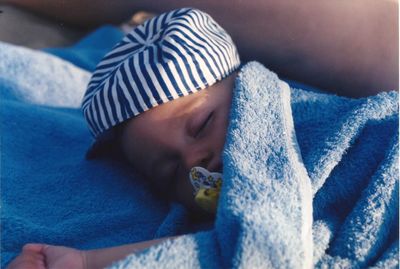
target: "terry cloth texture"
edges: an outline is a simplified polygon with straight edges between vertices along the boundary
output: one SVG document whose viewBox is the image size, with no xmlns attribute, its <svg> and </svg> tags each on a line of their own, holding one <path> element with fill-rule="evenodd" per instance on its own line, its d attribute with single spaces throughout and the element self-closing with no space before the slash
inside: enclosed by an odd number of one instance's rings
<svg viewBox="0 0 400 269">
<path fill-rule="evenodd" d="M 250 63 L 243 68 L 235 89 L 227 142 L 224 153 L 224 183 L 215 225 L 205 231 L 186 235 L 172 242 L 167 242 L 138 255 L 133 255 L 117 264 L 115 268 L 176 268 L 237 268 L 292 268 L 307 267 L 311 259 L 316 268 L 366 268 L 398 268 L 398 114 L 397 93 L 383 93 L 377 96 L 357 100 L 294 89 L 288 90 L 275 75 L 257 63 Z M 0 86 L 1 170 L 1 268 L 5 267 L 27 242 L 41 242 L 87 249 L 107 247 L 185 233 L 199 230 L 187 221 L 187 213 L 180 205 L 169 205 L 153 196 L 145 184 L 141 181 L 122 163 L 104 158 L 88 162 L 82 157 L 91 138 L 78 107 L 90 75 L 79 68 L 55 57 L 39 52 L 0 43 Z M 296 143 L 300 148 L 302 159 L 296 152 Z M 298 143 L 294 140 L 292 120 Z M 312 226 L 312 242 L 308 232 Z M 312 204 L 314 218 L 310 217 Z M 290 101 L 292 113 L 288 112 Z"/>
<path fill-rule="evenodd" d="M 182 8 L 162 14 L 151 19 L 134 29 L 106 55 L 98 65 L 90 81 L 82 103 L 82 110 L 92 133 L 96 138 L 112 127 L 156 106 L 198 91 L 212 85 L 226 77 L 238 68 L 240 64 L 239 56 L 231 38 L 209 15 L 196 9 Z"/>
<path fill-rule="evenodd" d="M 193 227 L 186 223 L 185 211 L 182 206 L 175 204 L 169 205 L 152 194 L 146 184 L 142 181 L 123 163 L 116 160 L 106 159 L 87 161 L 84 157 L 87 147 L 93 139 L 88 130 L 79 106 L 91 74 L 70 63 L 48 54 L 7 44 L 0 42 L 0 129 L 1 141 L 0 158 L 1 196 L 1 268 L 5 268 L 9 261 L 19 253 L 23 245 L 30 242 L 39 242 L 85 249 L 101 248 L 153 239 L 157 237 L 169 236 L 187 232 L 186 227 Z"/>
<path fill-rule="evenodd" d="M 291 89 L 274 74 L 258 63 L 253 62 L 246 65 L 241 70 L 234 93 L 229 129 L 223 157 L 224 162 L 223 183 L 215 227 L 212 231 L 188 235 L 159 245 L 139 254 L 133 254 L 110 268 L 325 268 L 364 268 L 370 266 L 377 268 L 398 268 L 398 92 L 392 92 L 361 99 L 351 99 L 296 89 Z"/>
</svg>

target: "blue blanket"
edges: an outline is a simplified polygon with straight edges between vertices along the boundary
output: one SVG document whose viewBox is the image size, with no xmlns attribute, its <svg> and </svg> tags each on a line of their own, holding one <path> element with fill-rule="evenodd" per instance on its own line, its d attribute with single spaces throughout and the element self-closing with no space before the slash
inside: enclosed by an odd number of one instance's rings
<svg viewBox="0 0 400 269">
<path fill-rule="evenodd" d="M 186 211 L 178 204 L 168 204 L 152 195 L 147 185 L 136 176 L 123 161 L 111 158 L 88 161 L 84 159 L 85 150 L 92 141 L 78 107 L 89 76 L 87 72 L 65 61 L 44 53 L 0 43 L 1 182 L 2 268 L 19 252 L 23 244 L 30 242 L 42 242 L 86 249 L 112 246 L 197 231 L 159 245 L 139 254 L 132 254 L 112 268 L 227 268 L 232 267 L 253 268 L 321 268 L 336 266 L 356 268 L 370 266 L 389 268 L 398 266 L 398 94 L 393 92 L 362 99 L 351 99 L 290 88 L 272 73 L 257 63 L 249 63 L 243 67 L 235 88 L 228 134 L 224 152 L 224 182 L 215 224 L 203 232 L 188 221 Z"/>
<path fill-rule="evenodd" d="M 398 96 L 397 92 L 383 93 L 373 97 L 361 99 L 351 99 L 296 89 L 291 89 L 274 74 L 258 63 L 249 63 L 242 68 L 234 92 L 229 129 L 223 157 L 224 165 L 222 190 L 214 230 L 183 237 L 152 248 L 143 253 L 131 255 L 111 268 L 312 268 L 363 268 L 369 266 L 377 268 L 398 268 L 398 260 Z"/>
<path fill-rule="evenodd" d="M 1 145 L 0 155 L 1 165 L 1 265 L 2 269 L 16 255 L 20 252 L 23 245 L 29 242 L 42 242 L 85 249 L 99 248 L 137 242 L 187 232 L 186 215 L 182 206 L 174 204 L 169 205 L 152 194 L 145 182 L 138 179 L 125 163 L 111 158 L 91 161 L 85 160 L 86 151 L 93 141 L 79 108 L 90 74 L 74 65 L 59 58 L 45 53 L 11 45 L 0 42 L 0 111 Z"/>
</svg>

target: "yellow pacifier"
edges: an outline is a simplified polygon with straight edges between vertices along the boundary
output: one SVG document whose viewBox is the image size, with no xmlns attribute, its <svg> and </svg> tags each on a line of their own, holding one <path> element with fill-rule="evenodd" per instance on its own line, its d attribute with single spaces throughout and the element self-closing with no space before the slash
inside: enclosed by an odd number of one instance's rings
<svg viewBox="0 0 400 269">
<path fill-rule="evenodd" d="M 210 172 L 206 169 L 202 167 L 194 167 L 190 170 L 189 177 L 191 182 L 194 188 L 194 196 L 195 201 L 201 208 L 210 213 L 215 213 L 217 207 L 219 195 L 221 189 L 222 181 L 222 174 L 217 172 Z"/>
</svg>

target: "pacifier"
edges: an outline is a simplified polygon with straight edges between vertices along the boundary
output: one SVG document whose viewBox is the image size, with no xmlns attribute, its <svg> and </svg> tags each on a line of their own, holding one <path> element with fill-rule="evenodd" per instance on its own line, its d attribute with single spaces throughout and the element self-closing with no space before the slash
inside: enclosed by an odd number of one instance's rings
<svg viewBox="0 0 400 269">
<path fill-rule="evenodd" d="M 190 171 L 189 176 L 191 183 L 194 188 L 194 200 L 201 208 L 210 213 L 215 213 L 217 207 L 219 195 L 222 184 L 222 174 L 217 172 L 211 172 L 206 169 L 202 167 L 193 167 Z"/>
</svg>

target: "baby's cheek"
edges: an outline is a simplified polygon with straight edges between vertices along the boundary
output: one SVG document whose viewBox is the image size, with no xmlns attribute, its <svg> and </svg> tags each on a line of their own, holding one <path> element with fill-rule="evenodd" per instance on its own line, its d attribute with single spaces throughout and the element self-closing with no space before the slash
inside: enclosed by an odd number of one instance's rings
<svg viewBox="0 0 400 269">
<path fill-rule="evenodd" d="M 220 159 L 222 156 L 222 151 L 224 147 L 226 139 L 227 128 L 228 127 L 221 124 L 216 132 L 214 137 L 210 140 L 214 142 L 213 143 L 212 147 L 215 149 L 215 152 L 218 156 Z"/>
<path fill-rule="evenodd" d="M 225 142 L 227 130 L 229 122 L 229 109 L 222 109 L 221 114 L 217 123 L 216 129 L 216 133 L 217 139 L 219 142 L 220 144 L 221 142 L 223 143 Z"/>
<path fill-rule="evenodd" d="M 197 206 L 194 200 L 194 193 L 193 195 L 194 190 L 191 184 L 189 179 L 189 175 L 188 174 L 186 178 L 182 178 L 178 183 L 175 188 L 175 193 L 176 197 L 175 197 L 178 202 L 182 204 L 190 210 L 196 210 Z"/>
</svg>

